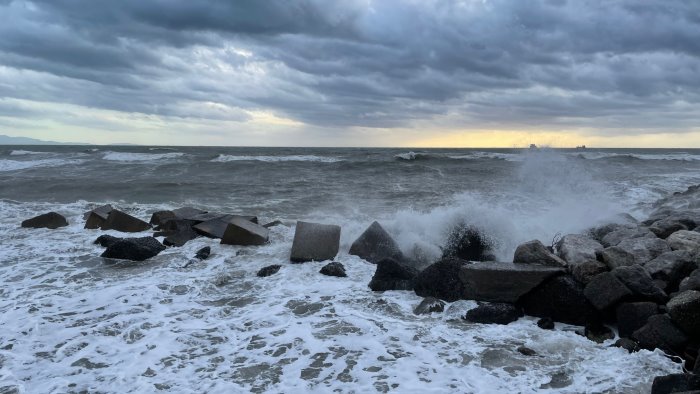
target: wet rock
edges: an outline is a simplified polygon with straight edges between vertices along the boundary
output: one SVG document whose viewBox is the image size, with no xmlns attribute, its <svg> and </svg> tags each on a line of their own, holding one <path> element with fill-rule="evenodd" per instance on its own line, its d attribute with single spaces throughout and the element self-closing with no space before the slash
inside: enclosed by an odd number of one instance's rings
<svg viewBox="0 0 700 394">
<path fill-rule="evenodd" d="M 331 262 L 322 267 L 319 272 L 324 275 L 328 276 L 341 277 L 347 277 L 345 269 L 342 263 L 336 262 Z"/>
<path fill-rule="evenodd" d="M 369 284 L 370 289 L 374 291 L 403 290 L 414 290 L 414 280 L 418 272 L 415 268 L 392 259 L 385 259 L 378 262 L 375 273 Z"/>
<path fill-rule="evenodd" d="M 385 258 L 391 258 L 400 261 L 404 259 L 404 255 L 394 240 L 382 227 L 379 223 L 375 221 L 361 234 L 359 238 L 354 241 L 349 250 L 349 254 L 357 256 L 371 263 L 376 263 Z"/>
<path fill-rule="evenodd" d="M 333 259 L 338 254 L 341 230 L 340 226 L 334 225 L 330 225 L 297 221 L 290 259 L 293 262 L 298 263 L 310 261 L 320 261 Z"/>
<path fill-rule="evenodd" d="M 271 265 L 263 268 L 258 271 L 257 274 L 258 277 L 267 277 L 272 275 L 276 273 L 280 270 L 282 266 L 280 265 Z"/>
<path fill-rule="evenodd" d="M 696 269 L 686 278 L 682 280 L 679 286 L 679 291 L 696 290 L 700 291 L 700 269 Z"/>
<path fill-rule="evenodd" d="M 609 271 L 608 265 L 598 261 L 588 261 L 571 267 L 571 273 L 574 278 L 578 281 L 583 284 L 587 284 L 593 277 L 601 273 Z"/>
<path fill-rule="evenodd" d="M 459 276 L 460 270 L 467 262 L 463 260 L 454 258 L 443 258 L 443 259 L 427 267 L 416 276 L 414 289 L 417 295 L 424 297 L 433 297 L 444 300 L 448 302 L 453 302 L 459 299 L 463 298 L 465 287 Z"/>
<path fill-rule="evenodd" d="M 159 226 L 167 221 L 172 220 L 177 218 L 177 215 L 173 211 L 165 210 L 163 211 L 157 211 L 153 213 L 149 222 L 152 226 Z"/>
<path fill-rule="evenodd" d="M 235 217 L 229 221 L 226 230 L 221 239 L 221 244 L 234 245 L 249 246 L 262 245 L 268 242 L 269 238 L 269 229 L 254 223 L 241 217 Z"/>
<path fill-rule="evenodd" d="M 636 352 L 640 350 L 640 349 L 638 345 L 635 341 L 628 338 L 620 338 L 612 345 L 615 347 L 622 348 L 626 350 L 630 353 Z"/>
<path fill-rule="evenodd" d="M 523 346 L 519 346 L 516 350 L 523 355 L 528 356 L 536 356 L 537 354 L 538 353 L 534 350 L 530 348 Z"/>
<path fill-rule="evenodd" d="M 635 331 L 632 335 L 632 339 L 636 340 L 641 348 L 649 350 L 660 349 L 668 353 L 675 353 L 681 351 L 688 342 L 688 338 L 682 330 L 674 324 L 669 316 L 665 314 L 659 314 L 649 317 L 645 325 L 641 328 Z"/>
<path fill-rule="evenodd" d="M 190 227 L 188 227 L 176 232 L 170 232 L 164 239 L 163 244 L 167 246 L 176 247 L 181 247 L 191 240 L 198 238 L 199 234 Z"/>
<path fill-rule="evenodd" d="M 180 219 L 184 219 L 188 220 L 199 215 L 209 213 L 206 211 L 202 210 L 191 207 L 182 207 L 172 211 L 176 216 L 176 217 Z"/>
<path fill-rule="evenodd" d="M 469 322 L 491 324 L 500 324 L 505 325 L 517 320 L 524 315 L 522 309 L 515 305 L 507 303 L 497 303 L 485 302 L 479 304 L 476 308 L 469 310 L 466 314 L 463 319 Z"/>
<path fill-rule="evenodd" d="M 109 214 L 106 221 L 103 224 L 101 228 L 104 230 L 116 230 L 116 231 L 132 233 L 145 231 L 150 229 L 152 227 L 148 223 L 116 209 L 113 209 Z"/>
<path fill-rule="evenodd" d="M 102 227 L 107 219 L 109 214 L 114 208 L 109 204 L 97 207 L 88 212 L 84 213 L 83 218 L 86 222 L 84 228 L 87 229 L 98 229 Z"/>
<path fill-rule="evenodd" d="M 200 249 L 196 252 L 195 257 L 196 258 L 200 260 L 204 260 L 208 258 L 210 256 L 211 252 L 211 247 L 207 246 Z"/>
<path fill-rule="evenodd" d="M 172 219 L 165 220 L 158 225 L 155 229 L 157 232 L 154 236 L 165 236 L 173 234 L 178 232 L 187 230 L 191 229 L 196 223 L 195 221 L 176 218 Z"/>
<path fill-rule="evenodd" d="M 651 394 L 660 394 L 683 393 L 692 392 L 700 390 L 700 375 L 688 374 L 670 374 L 672 375 L 660 376 L 655 377 L 652 385 Z"/>
<path fill-rule="evenodd" d="M 564 259 L 569 265 L 577 265 L 589 261 L 596 261 L 596 252 L 602 252 L 603 246 L 593 239 L 584 235 L 576 234 L 570 234 L 565 236 L 558 242 L 557 247 L 560 257 Z"/>
<path fill-rule="evenodd" d="M 669 301 L 667 305 L 669 315 L 675 324 L 683 330 L 687 334 L 700 339 L 700 291 L 689 290 L 678 294 Z"/>
<path fill-rule="evenodd" d="M 620 267 L 634 265 L 635 263 L 635 259 L 634 255 L 626 250 L 621 248 L 617 246 L 613 246 L 604 249 L 601 253 L 601 259 L 607 266 L 610 270 Z"/>
<path fill-rule="evenodd" d="M 270 222 L 263 225 L 263 227 L 267 228 L 271 228 L 276 226 L 284 224 L 281 222 L 283 221 L 277 220 Z"/>
<path fill-rule="evenodd" d="M 672 250 L 685 250 L 695 255 L 700 254 L 700 232 L 682 230 L 674 233 L 670 236 L 667 239 L 668 244 Z"/>
<path fill-rule="evenodd" d="M 591 304 L 601 311 L 607 310 L 632 297 L 632 292 L 611 272 L 607 272 L 595 276 L 586 286 L 584 290 L 584 294 Z"/>
<path fill-rule="evenodd" d="M 109 235 L 101 235 L 92 243 L 97 244 L 98 244 L 103 247 L 108 247 L 118 241 L 122 239 L 123 238 L 119 238 Z"/>
<path fill-rule="evenodd" d="M 529 292 L 550 277 L 565 273 L 565 269 L 557 267 L 521 264 L 488 262 L 479 262 L 477 263 L 463 265 L 459 271 L 459 279 L 462 284 L 462 298 L 480 301 L 503 302 L 516 302 L 520 297 Z M 440 279 L 436 279 L 432 286 L 436 288 L 440 287 Z"/>
<path fill-rule="evenodd" d="M 634 332 L 642 327 L 646 324 L 649 317 L 659 314 L 659 309 L 656 303 L 650 302 L 638 302 L 634 303 L 624 303 L 618 306 L 616 313 L 616 318 L 618 325 L 618 332 L 620 337 L 630 338 Z"/>
<path fill-rule="evenodd" d="M 65 217 L 55 212 L 49 212 L 24 221 L 21 223 L 21 227 L 26 228 L 41 228 L 56 229 L 62 227 L 68 226 L 68 223 Z"/>
<path fill-rule="evenodd" d="M 558 267 L 566 267 L 566 262 L 552 253 L 538 240 L 533 240 L 520 245 L 516 249 L 514 256 L 513 263 L 518 264 L 533 264 Z"/>
<path fill-rule="evenodd" d="M 631 291 L 633 300 L 649 300 L 660 304 L 665 303 L 668 298 L 667 294 L 657 285 L 646 270 L 642 266 L 634 265 L 633 266 L 621 267 L 615 269 L 611 272 Z"/>
<path fill-rule="evenodd" d="M 655 234 L 645 228 L 633 226 L 635 227 L 623 227 L 611 232 L 605 236 L 602 240 L 602 245 L 606 247 L 617 246 L 621 241 L 626 240 L 640 238 L 657 238 Z"/>
<path fill-rule="evenodd" d="M 602 343 L 610 339 L 614 339 L 615 335 L 613 331 L 608 327 L 602 324 L 596 323 L 598 324 L 586 324 L 584 331 L 584 336 L 590 340 L 597 343 Z"/>
<path fill-rule="evenodd" d="M 664 253 L 671 251 L 671 250 L 666 241 L 658 238 L 642 237 L 644 238 L 637 238 L 622 240 L 617 246 L 622 249 L 633 255 L 636 264 L 644 264 L 650 261 Z"/>
<path fill-rule="evenodd" d="M 446 244 L 443 249 L 443 258 L 456 258 L 468 261 L 488 261 L 492 260 L 492 244 L 489 239 L 476 228 L 469 226 L 462 225 L 454 228 L 448 237 Z"/>
<path fill-rule="evenodd" d="M 594 239 L 602 244 L 602 241 L 604 237 L 614 231 L 625 228 L 636 228 L 637 226 L 632 224 L 610 223 L 604 225 L 593 228 L 588 231 L 588 234 Z"/>
<path fill-rule="evenodd" d="M 653 260 L 645 264 L 644 267 L 650 274 L 652 278 L 660 280 L 666 283 L 665 291 L 675 291 L 678 287 L 682 279 L 688 276 L 692 272 L 698 268 L 698 264 L 696 260 L 689 251 L 682 250 L 675 251 L 664 253 Z"/>
<path fill-rule="evenodd" d="M 649 227 L 650 231 L 660 238 L 665 239 L 674 233 L 681 230 L 688 230 L 688 227 L 682 223 L 676 220 L 670 219 L 664 219 L 657 221 Z"/>
<path fill-rule="evenodd" d="M 584 295 L 584 286 L 568 275 L 560 275 L 549 279 L 533 290 L 522 297 L 519 302 L 523 307 L 527 315 L 545 318 L 550 318 L 555 321 L 569 324 L 582 326 L 587 323 L 599 320 L 599 313 Z"/>
<path fill-rule="evenodd" d="M 107 258 L 128 260 L 135 261 L 143 261 L 157 255 L 167 248 L 153 237 L 142 237 L 140 238 L 126 238 L 120 239 L 108 246 L 104 253 L 100 256 Z"/>
<path fill-rule="evenodd" d="M 537 323 L 538 327 L 542 329 L 551 330 L 555 328 L 555 324 L 553 320 L 549 317 L 545 317 L 538 320 Z"/>
<path fill-rule="evenodd" d="M 236 218 L 251 222 L 251 223 L 258 224 L 252 220 L 254 217 L 249 216 L 229 215 L 224 215 L 214 214 L 212 218 L 193 225 L 192 228 L 198 233 L 209 238 L 222 239 L 230 223 Z M 261 227 L 268 228 L 263 226 Z"/>
<path fill-rule="evenodd" d="M 441 300 L 433 297 L 425 297 L 422 301 L 414 310 L 414 314 L 419 315 L 434 313 L 442 313 L 445 307 L 445 303 Z"/>
</svg>

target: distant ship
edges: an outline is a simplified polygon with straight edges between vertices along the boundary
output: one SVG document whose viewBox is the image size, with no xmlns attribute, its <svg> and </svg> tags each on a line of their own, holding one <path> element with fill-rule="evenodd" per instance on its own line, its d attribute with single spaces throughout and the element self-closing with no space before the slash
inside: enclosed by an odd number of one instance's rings
<svg viewBox="0 0 700 394">
<path fill-rule="evenodd" d="M 532 149 L 538 149 L 537 145 L 535 144 L 530 144 L 529 148 Z"/>
<path fill-rule="evenodd" d="M 586 145 L 579 145 L 581 146 L 576 146 L 577 151 L 578 150 L 582 150 L 586 149 Z"/>
</svg>

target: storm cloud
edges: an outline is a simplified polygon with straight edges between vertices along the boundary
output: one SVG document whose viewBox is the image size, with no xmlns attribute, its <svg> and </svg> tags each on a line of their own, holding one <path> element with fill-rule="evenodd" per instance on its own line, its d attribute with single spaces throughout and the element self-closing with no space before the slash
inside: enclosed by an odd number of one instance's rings
<svg viewBox="0 0 700 394">
<path fill-rule="evenodd" d="M 641 1 L 491 0 L 347 0 L 337 1 L 177 0 L 0 0 L 0 99 L 63 104 L 95 109 L 173 118 L 246 123 L 258 111 L 333 133 L 352 128 L 403 128 L 433 120 L 444 126 L 483 129 L 592 128 L 615 134 L 645 133 L 666 130 L 681 132 L 697 131 L 700 123 L 700 2 L 677 0 Z M 34 110 L 2 111 L 0 116 L 20 118 L 38 116 Z"/>
</svg>

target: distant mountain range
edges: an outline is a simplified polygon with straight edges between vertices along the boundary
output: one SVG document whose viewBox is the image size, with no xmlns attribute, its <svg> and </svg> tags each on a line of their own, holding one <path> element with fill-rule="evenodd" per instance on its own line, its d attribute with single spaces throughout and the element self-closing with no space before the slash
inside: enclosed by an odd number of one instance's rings
<svg viewBox="0 0 700 394">
<path fill-rule="evenodd" d="M 41 140 L 25 137 L 15 137 L 0 135 L 0 145 L 90 145 L 83 143 L 66 143 L 51 141 L 47 141 Z"/>
</svg>

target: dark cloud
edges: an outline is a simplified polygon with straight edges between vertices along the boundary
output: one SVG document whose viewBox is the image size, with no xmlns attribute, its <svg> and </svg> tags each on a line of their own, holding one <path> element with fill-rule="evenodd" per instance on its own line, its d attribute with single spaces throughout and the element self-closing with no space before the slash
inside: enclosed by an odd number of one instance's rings
<svg viewBox="0 0 700 394">
<path fill-rule="evenodd" d="M 700 99 L 700 2 L 677 0 L 640 1 L 492 0 L 357 0 L 239 1 L 139 0 L 1 0 L 0 7 L 0 66 L 0 97 L 59 102 L 122 111 L 169 116 L 246 121 L 245 110 L 265 110 L 316 126 L 394 127 L 447 114 L 470 126 L 544 127 L 596 127 L 648 129 L 651 125 L 678 129 L 696 127 Z"/>
</svg>

